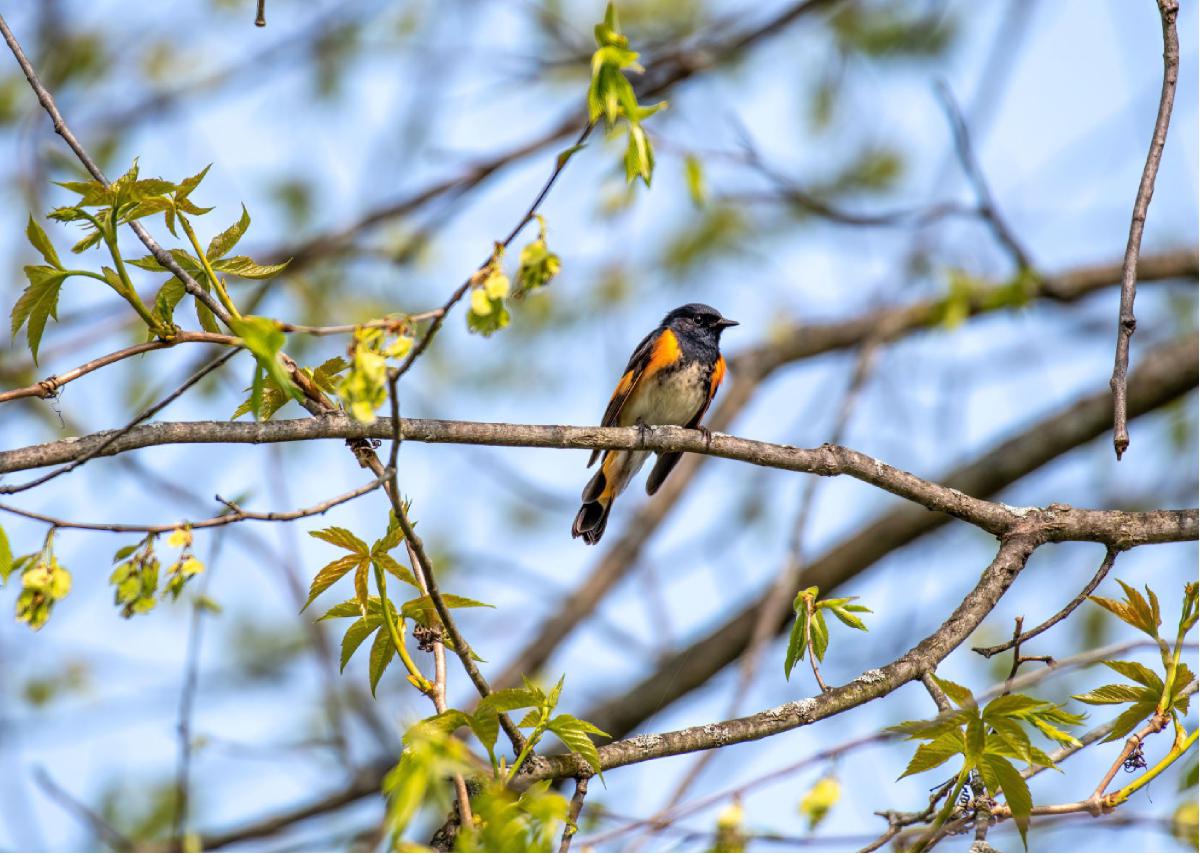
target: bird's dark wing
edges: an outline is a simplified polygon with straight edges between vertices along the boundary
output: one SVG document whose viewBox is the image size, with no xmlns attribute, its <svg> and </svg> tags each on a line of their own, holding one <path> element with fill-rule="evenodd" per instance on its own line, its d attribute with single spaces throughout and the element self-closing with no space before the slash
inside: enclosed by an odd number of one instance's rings
<svg viewBox="0 0 1200 855">
<path fill-rule="evenodd" d="M 654 466 L 646 481 L 646 490 L 649 495 L 654 495 L 664 482 L 682 456 L 682 452 L 663 452 L 658 455 Z M 720 356 L 714 366 L 710 383 L 709 393 L 705 402 L 685 427 L 692 429 L 697 428 L 715 396 L 716 392 L 724 377 L 726 368 L 724 357 Z"/>
<path fill-rule="evenodd" d="M 681 356 L 680 345 L 673 331 L 667 328 L 660 327 L 649 334 L 640 342 L 628 362 L 625 371 L 612 396 L 601 421 L 601 426 L 607 427 L 616 425 L 623 407 L 644 377 L 653 376 L 660 369 L 676 362 Z M 598 449 L 593 451 L 588 463 L 590 468 L 602 453 Z"/>
</svg>

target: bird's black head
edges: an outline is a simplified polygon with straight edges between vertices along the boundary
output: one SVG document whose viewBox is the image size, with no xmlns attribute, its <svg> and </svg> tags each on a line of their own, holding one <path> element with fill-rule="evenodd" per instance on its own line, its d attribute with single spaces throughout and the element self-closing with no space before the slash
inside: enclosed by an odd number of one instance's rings
<svg viewBox="0 0 1200 855">
<path fill-rule="evenodd" d="M 708 305 L 700 303 L 689 303 L 673 310 L 664 317 L 662 324 L 680 332 L 689 333 L 693 332 L 704 338 L 710 338 L 714 342 L 719 340 L 721 334 L 725 328 L 738 325 L 738 322 L 723 317 L 720 312 Z"/>
</svg>

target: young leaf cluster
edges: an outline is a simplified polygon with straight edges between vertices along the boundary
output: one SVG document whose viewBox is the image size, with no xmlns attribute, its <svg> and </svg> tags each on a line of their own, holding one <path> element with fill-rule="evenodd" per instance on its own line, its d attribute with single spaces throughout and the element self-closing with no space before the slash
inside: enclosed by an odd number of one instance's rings
<svg viewBox="0 0 1200 855">
<path fill-rule="evenodd" d="M 507 275 L 503 272 L 502 265 L 505 249 L 498 241 L 494 246 L 493 254 L 489 262 L 477 271 L 471 279 L 470 301 L 467 317 L 467 326 L 470 331 L 487 337 L 509 325 L 510 317 L 506 302 L 511 292 L 511 284 Z"/>
<path fill-rule="evenodd" d="M 160 562 L 155 551 L 156 534 L 150 534 L 142 540 L 117 550 L 112 559 L 116 565 L 109 580 L 114 587 L 114 604 L 120 607 L 122 616 L 128 619 L 134 615 L 148 613 L 158 604 L 160 571 Z M 173 601 L 177 600 L 188 580 L 202 572 L 205 566 L 192 553 L 192 531 L 187 528 L 179 528 L 168 534 L 167 545 L 181 550 L 177 558 L 168 568 L 166 581 L 161 592 L 170 596 Z"/>
<path fill-rule="evenodd" d="M 935 677 L 937 683 L 956 708 L 929 721 L 904 722 L 889 729 L 921 742 L 900 778 L 939 767 L 953 758 L 959 758 L 959 769 L 943 810 L 935 822 L 935 828 L 944 824 L 969 777 L 976 774 L 992 797 L 1003 793 L 1024 842 L 1032 809 L 1032 801 L 1027 784 L 1011 761 L 1016 760 L 1032 765 L 1057 768 L 1048 754 L 1031 742 L 1030 735 L 1035 730 L 1061 745 L 1079 745 L 1078 740 L 1061 728 L 1081 724 L 1085 716 L 1067 712 L 1056 704 L 1021 694 L 1010 694 L 997 697 L 980 710 L 970 690 L 960 685 Z"/>
<path fill-rule="evenodd" d="M 1141 663 L 1132 661 L 1110 660 L 1102 664 L 1133 682 L 1104 685 L 1086 693 L 1074 696 L 1076 700 L 1092 705 L 1128 705 L 1117 717 L 1105 742 L 1120 740 L 1153 716 L 1159 716 L 1164 722 L 1168 719 L 1180 727 L 1180 717 L 1188 714 L 1189 696 L 1184 690 L 1195 677 L 1186 663 L 1181 661 L 1185 637 L 1197 621 L 1197 583 L 1186 583 L 1174 644 L 1170 645 L 1160 636 L 1161 612 L 1157 595 L 1147 585 L 1145 598 L 1137 589 L 1118 580 L 1126 597 L 1120 601 L 1094 595 L 1090 599 L 1126 623 L 1151 637 L 1159 646 L 1164 670 L 1161 676 Z"/>
<path fill-rule="evenodd" d="M 72 582 L 71 573 L 58 562 L 53 550 L 54 528 L 47 533 L 42 547 L 39 551 L 13 558 L 6 538 L 0 530 L 0 584 L 6 584 L 13 571 L 21 573 L 22 589 L 16 601 L 16 619 L 34 630 L 40 629 L 48 620 L 55 604 L 70 593 Z"/>
<path fill-rule="evenodd" d="M 598 774 L 601 769 L 599 754 L 589 735 L 609 736 L 592 724 L 565 713 L 555 713 L 564 683 L 563 677 L 548 693 L 526 678 L 522 687 L 500 690 L 485 697 L 473 715 L 453 708 L 415 724 L 405 737 L 406 750 L 384 783 L 384 791 L 389 803 L 388 825 L 395 841 L 428 795 L 434 770 L 446 774 L 445 756 L 461 756 L 467 749 L 461 742 L 449 749 L 447 742 L 459 728 L 469 729 L 487 752 L 492 768 L 491 778 L 472 802 L 477 821 L 475 830 L 461 833 L 457 844 L 462 851 L 549 851 L 557 825 L 566 820 L 567 801 L 549 790 L 549 782 L 541 782 L 517 797 L 506 786 L 547 733 L 557 736 L 570 750 L 580 754 Z M 496 753 L 500 714 L 526 710 L 517 727 L 528 730 L 525 746 L 510 764 Z"/>
<path fill-rule="evenodd" d="M 387 397 L 388 359 L 403 359 L 413 346 L 413 337 L 403 332 L 393 336 L 381 329 L 360 327 L 355 332 L 349 365 L 337 366 L 326 362 L 325 378 L 333 379 L 347 366 L 348 373 L 334 382 L 333 388 L 356 420 L 365 424 L 374 423 L 376 410 L 385 403 Z M 319 384 L 323 378 L 313 377 Z"/>
<path fill-rule="evenodd" d="M 589 120 L 594 122 L 603 117 L 609 130 L 615 127 L 619 119 L 624 119 L 627 131 L 626 151 L 624 161 L 627 182 L 631 183 L 639 177 L 649 187 L 654 167 L 653 147 L 642 125 L 642 121 L 667 106 L 665 100 L 649 107 L 639 104 L 636 93 L 626 74 L 626 70 L 641 73 L 644 69 L 637 63 L 639 54 L 629 48 L 628 38 L 621 33 L 614 4 L 610 3 L 607 8 L 604 21 L 595 26 L 595 39 L 597 48 L 592 57 L 592 72 L 587 97 Z"/>
<path fill-rule="evenodd" d="M 797 662 L 801 661 L 810 651 L 817 662 L 822 662 L 829 646 L 829 634 L 825 616 L 826 611 L 849 627 L 863 631 L 868 631 L 866 626 L 858 615 L 872 612 L 867 607 L 854 603 L 852 597 L 818 600 L 818 587 L 810 587 L 799 591 L 793 603 L 795 618 L 789 638 L 785 659 L 785 679 L 790 679 L 790 675 Z"/>
</svg>

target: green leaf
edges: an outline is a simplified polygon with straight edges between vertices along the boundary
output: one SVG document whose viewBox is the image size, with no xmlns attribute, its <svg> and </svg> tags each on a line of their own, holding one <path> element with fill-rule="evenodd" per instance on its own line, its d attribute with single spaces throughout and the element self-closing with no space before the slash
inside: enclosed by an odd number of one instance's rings
<svg viewBox="0 0 1200 855">
<path fill-rule="evenodd" d="M 441 626 L 432 598 L 428 594 L 405 602 L 401 609 L 401 614 L 419 624 L 426 626 Z M 472 608 L 481 607 L 494 608 L 493 605 L 452 594 L 442 594 L 442 599 L 445 606 L 450 609 L 459 608 Z"/>
<path fill-rule="evenodd" d="M 447 709 L 441 713 L 423 720 L 422 726 L 434 729 L 448 736 L 461 727 L 470 727 L 470 716 L 458 709 Z"/>
<path fill-rule="evenodd" d="M 360 618 L 348 627 L 341 642 L 341 649 L 340 670 L 343 671 L 353 655 L 367 637 L 380 628 L 382 624 L 382 616 L 373 621 L 366 618 Z"/>
<path fill-rule="evenodd" d="M 176 200 L 185 200 L 196 188 L 204 179 L 212 164 L 209 164 L 196 174 L 188 178 L 184 179 L 177 185 L 175 195 Z"/>
<path fill-rule="evenodd" d="M 38 350 L 47 319 L 51 317 L 57 318 L 57 304 L 62 285 L 69 274 L 56 268 L 47 266 L 25 266 L 24 271 L 30 283 L 18 299 L 12 311 L 11 331 L 14 336 L 27 321 L 26 336 L 34 364 L 38 363 Z"/>
<path fill-rule="evenodd" d="M 277 264 L 261 264 L 246 256 L 233 256 L 212 261 L 212 266 L 214 270 L 246 279 L 259 280 L 274 278 L 288 266 L 290 259 Z"/>
<path fill-rule="evenodd" d="M 574 154 L 586 147 L 586 144 L 578 144 L 570 147 L 562 151 L 557 155 L 556 162 L 556 170 L 560 170 L 564 167 Z"/>
<path fill-rule="evenodd" d="M 369 672 L 369 679 L 372 696 L 375 696 L 377 684 L 396 653 L 396 650 L 389 633 L 381 630 L 377 635 L 370 651 Z"/>
<path fill-rule="evenodd" d="M 986 744 L 986 729 L 983 720 L 977 717 L 972 717 L 967 723 L 965 741 L 965 750 L 964 754 L 967 765 L 973 767 L 977 766 L 984 752 Z"/>
<path fill-rule="evenodd" d="M 316 620 L 321 621 L 332 619 L 353 617 L 357 618 L 362 616 L 362 608 L 357 599 L 351 599 L 338 604 L 332 607 Z M 367 616 L 381 617 L 379 597 L 373 596 L 369 598 Z"/>
<path fill-rule="evenodd" d="M 205 254 L 207 259 L 211 260 L 223 258 L 240 240 L 250 225 L 250 217 L 244 204 L 241 216 L 237 222 L 213 238 L 206 250 Z"/>
<path fill-rule="evenodd" d="M 796 611 L 796 615 L 789 638 L 785 660 L 785 679 L 790 679 L 790 674 L 796 663 L 803 660 L 807 649 L 807 642 L 808 620 L 806 610 L 802 608 Z"/>
<path fill-rule="evenodd" d="M 173 324 L 174 311 L 178 304 L 186 293 L 185 287 L 179 279 L 172 277 L 162 285 L 156 295 L 154 307 L 155 315 L 168 325 Z"/>
<path fill-rule="evenodd" d="M 230 320 L 230 326 L 243 343 L 254 355 L 267 374 L 276 385 L 290 396 L 298 400 L 303 396 L 278 357 L 286 341 L 286 336 L 278 327 L 278 323 L 270 318 L 251 316 L 244 317 Z"/>
<path fill-rule="evenodd" d="M 1020 716 L 1026 713 L 1043 709 L 1048 706 L 1047 702 L 1021 694 L 1010 694 L 998 697 L 987 704 L 983 709 L 982 717 L 990 723 L 997 719 L 1008 717 Z"/>
<path fill-rule="evenodd" d="M 1096 705 L 1136 702 L 1140 700 L 1157 700 L 1159 695 L 1150 689 L 1124 684 L 1111 684 L 1097 688 L 1087 693 L 1071 696 L 1076 700 L 1084 703 Z"/>
<path fill-rule="evenodd" d="M 597 749 L 588 734 L 597 734 L 607 737 L 607 734 L 589 723 L 566 714 L 562 714 L 551 719 L 546 728 L 553 733 L 572 751 L 579 754 L 597 773 L 603 771 Z"/>
<path fill-rule="evenodd" d="M 38 223 L 30 214 L 27 225 L 26 234 L 31 244 L 42 256 L 50 266 L 60 270 L 64 269 L 51 241 Z"/>
<path fill-rule="evenodd" d="M 9 577 L 13 569 L 13 558 L 9 541 L 5 532 L 2 526 L 0 526 L 0 586 L 6 585 Z"/>
<path fill-rule="evenodd" d="M 962 709 L 974 709 L 976 705 L 973 694 L 970 690 L 962 686 L 951 681 L 940 678 L 935 675 L 933 678 L 937 684 L 955 705 Z"/>
<path fill-rule="evenodd" d="M 478 708 L 477 713 L 485 711 L 492 713 L 508 712 L 512 710 L 538 706 L 542 699 L 537 692 L 528 688 L 507 688 L 492 693 L 482 700 Z"/>
<path fill-rule="evenodd" d="M 1024 719 L 1032 724 L 1047 737 L 1057 742 L 1062 745 L 1077 746 L 1080 744 L 1078 740 L 1070 734 L 1055 726 L 1042 715 L 1036 714 L 1025 717 Z"/>
<path fill-rule="evenodd" d="M 471 718 L 469 724 L 472 731 L 491 756 L 494 754 L 494 748 L 498 735 L 499 726 L 498 713 L 491 709 L 479 709 Z"/>
<path fill-rule="evenodd" d="M 822 662 L 828 647 L 829 639 L 828 630 L 822 610 L 814 610 L 812 618 L 812 625 L 810 629 L 812 644 L 812 651 L 818 662 Z"/>
<path fill-rule="evenodd" d="M 650 186 L 655 162 L 652 145 L 644 130 L 640 125 L 630 124 L 628 130 L 628 137 L 626 153 L 624 161 L 627 183 L 632 183 L 635 179 L 640 177 L 646 186 Z"/>
<path fill-rule="evenodd" d="M 1112 742 L 1123 738 L 1145 721 L 1155 712 L 1157 701 L 1144 701 L 1132 705 L 1117 717 L 1113 723 L 1113 729 L 1103 742 Z"/>
<path fill-rule="evenodd" d="M 401 565 L 391 556 L 385 553 L 372 553 L 372 560 L 386 572 L 403 582 L 415 588 L 420 589 L 420 586 L 411 571 L 407 568 Z"/>
<path fill-rule="evenodd" d="M 984 753 L 997 753 L 1016 758 L 1026 762 L 1032 762 L 1032 744 L 1028 735 L 1020 722 L 1010 718 L 998 718 L 991 720 L 991 727 L 995 730 L 987 736 Z"/>
<path fill-rule="evenodd" d="M 352 554 L 341 557 L 326 565 L 318 571 L 311 584 L 308 598 L 300 611 L 304 611 L 318 596 L 350 571 L 361 565 L 365 566 L 367 560 L 360 556 Z"/>
<path fill-rule="evenodd" d="M 887 732 L 902 734 L 911 739 L 931 739 L 939 735 L 959 728 L 975 716 L 975 711 L 969 710 L 958 710 L 940 715 L 934 719 L 913 721 L 905 721 L 887 728 Z"/>
<path fill-rule="evenodd" d="M 1160 695 L 1163 689 L 1163 681 L 1155 672 L 1138 662 L 1117 660 L 1104 660 L 1103 664 L 1121 675 L 1153 690 L 1156 695 Z"/>
<path fill-rule="evenodd" d="M 830 606 L 828 609 L 837 619 L 847 626 L 863 631 L 868 631 L 868 629 L 862 620 L 852 613 L 850 607 L 836 606 Z M 864 607 L 858 607 L 867 611 Z"/>
<path fill-rule="evenodd" d="M 370 550 L 365 542 L 348 530 L 341 527 L 330 527 L 325 529 L 308 531 L 310 536 L 347 550 L 365 559 L 370 554 Z"/>
<path fill-rule="evenodd" d="M 956 727 L 951 730 L 940 734 L 931 741 L 919 746 L 899 779 L 941 766 L 949 759 L 954 756 L 965 752 L 965 744 L 962 731 Z"/>
<path fill-rule="evenodd" d="M 1028 831 L 1032 807 L 1032 800 L 1027 784 L 1017 769 L 1005 759 L 996 755 L 985 755 L 982 760 L 982 766 L 988 776 L 994 780 L 1002 790 L 1022 838 L 1023 843 L 1027 849 L 1026 835 Z"/>
</svg>

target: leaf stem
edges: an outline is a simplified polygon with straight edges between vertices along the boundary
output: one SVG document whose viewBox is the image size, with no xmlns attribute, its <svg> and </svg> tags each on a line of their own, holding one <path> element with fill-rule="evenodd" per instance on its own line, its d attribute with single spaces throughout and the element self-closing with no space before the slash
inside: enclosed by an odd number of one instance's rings
<svg viewBox="0 0 1200 855">
<path fill-rule="evenodd" d="M 178 219 L 194 249 L 201 266 L 216 292 L 222 304 L 232 317 L 236 319 L 242 317 L 228 295 L 223 282 L 218 278 L 205 252 L 202 248 L 187 218 L 177 213 Z"/>
<path fill-rule="evenodd" d="M 1168 754 L 1153 767 L 1125 787 L 1111 793 L 1103 798 L 1103 805 L 1106 810 L 1116 807 L 1126 801 L 1131 795 L 1157 777 L 1192 747 L 1196 742 L 1200 729 L 1191 733 L 1181 744 L 1177 743 Z"/>
<path fill-rule="evenodd" d="M 384 622 L 397 653 L 408 671 L 411 680 L 418 689 L 431 697 L 434 687 L 422 673 L 411 657 L 407 650 L 402 633 L 403 620 L 398 627 L 391 609 L 391 604 L 387 596 L 385 572 L 380 564 L 373 562 L 374 570 Z"/>
</svg>

